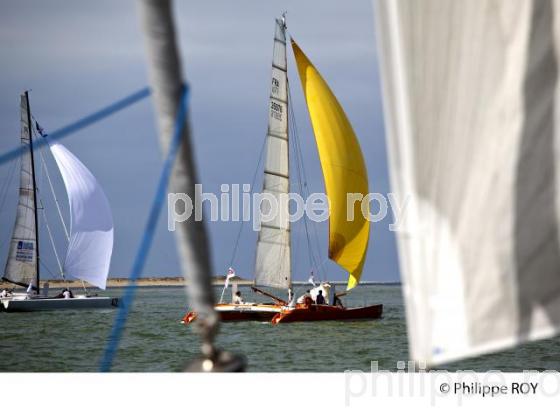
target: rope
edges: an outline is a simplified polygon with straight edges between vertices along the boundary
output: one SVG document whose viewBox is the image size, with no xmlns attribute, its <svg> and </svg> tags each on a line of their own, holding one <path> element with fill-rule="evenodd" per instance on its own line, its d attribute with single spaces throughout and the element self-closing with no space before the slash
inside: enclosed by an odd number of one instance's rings
<svg viewBox="0 0 560 410">
<path fill-rule="evenodd" d="M 65 223 L 62 213 L 61 207 L 55 192 L 50 175 L 43 153 L 44 149 L 39 150 L 43 173 L 47 178 L 53 198 L 55 202 L 58 213 L 65 235 L 67 245 L 69 244 L 70 240 L 69 232 Z M 43 211 L 43 215 L 50 239 L 51 244 L 60 270 L 60 275 L 65 283 L 67 280 L 62 265 L 59 258 L 50 228 L 48 223 L 46 211 L 41 199 L 39 199 Z M 34 127 L 30 124 L 30 128 L 36 140 L 40 140 Z M 86 295 L 88 295 L 88 291 L 86 287 L 85 282 L 81 280 L 82 287 Z M 31 114 L 32 119 L 37 123 L 36 118 Z M 38 193 L 40 191 L 39 187 L 35 187 Z M 42 178 L 40 184 L 42 186 Z"/>
<path fill-rule="evenodd" d="M 241 222 L 236 239 L 233 250 L 229 265 L 231 267 L 233 266 L 237 253 L 238 246 L 245 221 L 243 216 L 244 209 L 241 210 L 242 215 Z M 252 196 L 257 175 L 259 170 L 263 155 L 264 150 L 266 143 L 266 136 L 263 141 L 259 155 L 259 159 L 255 170 L 250 188 L 250 195 Z"/>
<path fill-rule="evenodd" d="M 50 274 L 53 279 L 58 279 L 58 275 L 55 275 L 48 267 L 44 262 L 40 261 L 39 260 L 40 265 Z M 39 288 L 39 284 L 38 283 L 37 288 Z"/>
<path fill-rule="evenodd" d="M 289 82 L 287 87 L 288 93 L 289 107 L 292 120 L 289 124 L 292 126 L 293 144 L 293 149 L 296 155 L 296 168 L 300 182 L 300 187 L 302 195 L 309 197 L 310 193 L 303 158 L 295 115 L 293 108 L 291 89 Z M 321 281 L 328 279 L 323 267 L 324 263 L 318 263 L 321 259 L 321 252 L 319 246 L 319 239 L 315 224 L 311 224 L 314 236 L 314 241 L 311 240 L 310 235 L 307 218 L 304 216 L 304 225 L 309 255 L 312 269 L 317 270 L 317 272 Z M 317 252 L 317 256 L 315 256 L 315 252 Z M 312 246 L 314 242 L 315 247 Z"/>
<path fill-rule="evenodd" d="M 50 226 L 48 222 L 47 215 L 41 197 L 39 197 L 39 203 L 41 207 L 44 222 L 47 229 L 48 234 L 49 238 L 53 251 L 56 260 L 62 277 L 64 278 L 63 273 L 63 268 L 56 247 Z"/>
<path fill-rule="evenodd" d="M 42 150 L 39 151 L 43 171 L 47 178 L 51 193 L 55 202 L 58 213 L 65 235 L 68 244 L 70 238 L 69 233 L 65 222 L 62 214 L 62 210 L 54 189 L 46 163 Z"/>
<path fill-rule="evenodd" d="M 51 141 L 55 141 L 63 138 L 111 115 L 149 96 L 151 92 L 149 88 L 146 87 L 131 94 L 118 101 L 75 122 L 56 130 L 48 136 Z M 21 146 L 17 148 L 0 155 L 0 166 L 4 163 L 20 156 L 28 149 Z M 48 143 L 45 139 L 40 139 L 33 142 L 34 151 Z"/>
<path fill-rule="evenodd" d="M 142 239 L 136 255 L 129 280 L 131 284 L 125 290 L 119 310 L 115 319 L 111 333 L 100 365 L 100 372 L 106 372 L 110 371 L 124 328 L 128 314 L 134 300 L 136 289 L 136 283 L 142 272 L 152 243 L 160 212 L 166 198 L 167 188 L 177 153 L 181 143 L 181 137 L 186 118 L 188 91 L 188 87 L 184 85 L 175 124 L 174 133 L 165 162 L 164 162 L 157 188 L 152 204 Z"/>
</svg>

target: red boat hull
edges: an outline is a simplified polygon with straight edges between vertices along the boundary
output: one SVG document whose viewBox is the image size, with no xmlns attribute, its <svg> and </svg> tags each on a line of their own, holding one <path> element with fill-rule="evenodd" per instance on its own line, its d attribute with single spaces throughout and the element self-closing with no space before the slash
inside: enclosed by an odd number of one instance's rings
<svg viewBox="0 0 560 410">
<path fill-rule="evenodd" d="M 219 314 L 220 320 L 224 322 L 233 321 L 270 321 L 275 315 L 281 311 L 281 305 L 263 304 L 217 304 L 215 307 L 215 311 Z M 188 312 L 183 318 L 181 322 L 186 325 L 187 325 L 197 319 L 197 312 Z"/>
<path fill-rule="evenodd" d="M 379 304 L 358 308 L 344 308 L 326 305 L 299 305 L 293 309 L 283 311 L 275 315 L 272 319 L 272 324 L 296 322 L 303 321 L 315 321 L 338 320 L 369 320 L 382 318 L 383 305 Z"/>
<path fill-rule="evenodd" d="M 219 312 L 220 320 L 224 322 L 231 321 L 259 321 L 264 322 L 269 321 L 278 313 L 272 312 L 240 312 L 230 311 L 228 312 Z"/>
</svg>

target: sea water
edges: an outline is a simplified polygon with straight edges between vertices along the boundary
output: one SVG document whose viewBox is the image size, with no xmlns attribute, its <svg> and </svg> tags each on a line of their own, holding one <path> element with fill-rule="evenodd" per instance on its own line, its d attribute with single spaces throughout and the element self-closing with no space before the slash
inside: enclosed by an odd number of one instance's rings
<svg viewBox="0 0 560 410">
<path fill-rule="evenodd" d="M 253 322 L 222 323 L 216 345 L 225 350 L 244 355 L 248 363 L 247 372 L 339 372 L 347 370 L 369 371 L 374 360 L 380 369 L 397 370 L 397 362 L 408 360 L 406 327 L 401 287 L 397 285 L 362 285 L 342 299 L 348 307 L 380 303 L 384 305 L 383 319 L 370 321 L 290 323 L 273 326 L 269 323 Z M 30 313 L 0 313 L 0 372 L 98 372 L 100 359 L 116 314 L 115 308 L 106 310 L 34 312 Z M 150 372 L 168 372 L 181 371 L 187 362 L 200 354 L 200 342 L 193 326 L 184 326 L 179 322 L 189 306 L 182 287 L 147 287 L 137 289 L 135 302 L 129 316 L 114 365 L 113 371 Z M 560 357 L 552 353 L 560 350 L 560 338 L 526 344 L 504 352 L 461 361 L 444 367 L 449 370 L 497 370 L 510 371 L 560 369 Z M 265 297 L 254 294 L 249 287 L 240 286 L 240 290 L 246 300 L 265 301 Z M 123 289 L 113 288 L 99 294 L 121 296 Z M 306 286 L 296 286 L 296 295 L 304 292 Z M 221 293 L 221 288 L 215 287 L 216 297 Z"/>
</svg>

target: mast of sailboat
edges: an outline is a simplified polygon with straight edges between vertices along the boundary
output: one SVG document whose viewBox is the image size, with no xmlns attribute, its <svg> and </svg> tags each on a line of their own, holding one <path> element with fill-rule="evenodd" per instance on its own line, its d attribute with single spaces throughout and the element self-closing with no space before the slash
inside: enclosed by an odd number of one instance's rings
<svg viewBox="0 0 560 410">
<path fill-rule="evenodd" d="M 39 241 L 39 233 L 38 218 L 37 201 L 36 182 L 35 167 L 33 146 L 32 129 L 31 115 L 30 108 L 28 91 L 25 91 L 26 106 L 27 114 L 27 121 L 28 129 L 27 129 L 29 140 L 29 145 L 31 164 L 32 187 L 33 193 L 33 206 L 35 230 L 35 235 L 36 257 L 37 261 L 36 266 L 36 288 L 38 292 L 40 285 L 40 264 Z"/>
</svg>

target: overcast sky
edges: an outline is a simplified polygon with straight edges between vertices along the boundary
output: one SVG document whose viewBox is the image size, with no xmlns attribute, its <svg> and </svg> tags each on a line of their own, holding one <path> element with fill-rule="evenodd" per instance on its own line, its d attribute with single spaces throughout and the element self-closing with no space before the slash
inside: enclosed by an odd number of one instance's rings
<svg viewBox="0 0 560 410">
<path fill-rule="evenodd" d="M 257 164 L 260 148 L 266 132 L 274 20 L 282 11 L 288 10 L 288 30 L 325 78 L 343 106 L 359 138 L 366 160 L 372 192 L 388 193 L 389 186 L 371 2 L 367 0 L 344 2 L 334 0 L 269 2 L 255 1 L 177 2 L 175 9 L 185 75 L 191 86 L 190 112 L 198 166 L 205 192 L 218 192 L 222 183 L 250 183 Z M 19 93 L 29 88 L 32 112 L 47 131 L 56 129 L 147 85 L 146 64 L 135 1 L 2 1 L 0 5 L 0 153 L 19 144 Z M 99 180 L 111 203 L 115 224 L 115 243 L 110 276 L 127 277 L 143 230 L 161 166 L 161 153 L 157 144 L 152 106 L 149 99 L 69 137 L 62 142 L 80 158 Z M 389 218 L 372 226 L 368 254 L 362 278 L 366 280 L 393 281 L 399 278 L 394 236 L 388 229 Z M 289 64 L 295 113 L 311 192 L 323 192 L 324 188 L 316 148 L 292 54 L 289 50 Z M 167 231 L 165 211 L 143 276 L 180 275 L 173 235 Z M 209 223 L 215 274 L 223 274 L 228 266 L 239 224 L 231 223 Z M 8 179 L 11 164 L 0 166 L 0 189 L 9 181 L 8 195 L 0 212 L 0 265 L 3 266 L 15 214 L 18 178 Z M 246 225 L 234 266 L 241 276 L 252 278 L 256 234 Z M 62 232 L 45 185 L 42 192 L 60 252 L 64 249 Z M 301 245 L 294 254 L 294 280 L 305 280 L 310 272 Z M 54 274 L 58 271 L 43 228 L 42 245 L 44 261 Z M 326 259 L 328 226 L 324 223 L 317 226 L 322 259 Z M 47 158 L 60 198 L 66 200 L 61 179 L 48 152 Z M 347 275 L 331 262 L 325 262 L 330 280 L 343 280 Z M 293 244 L 302 241 L 303 230 L 295 226 Z M 257 178 L 257 187 L 261 186 L 263 178 Z"/>
</svg>

